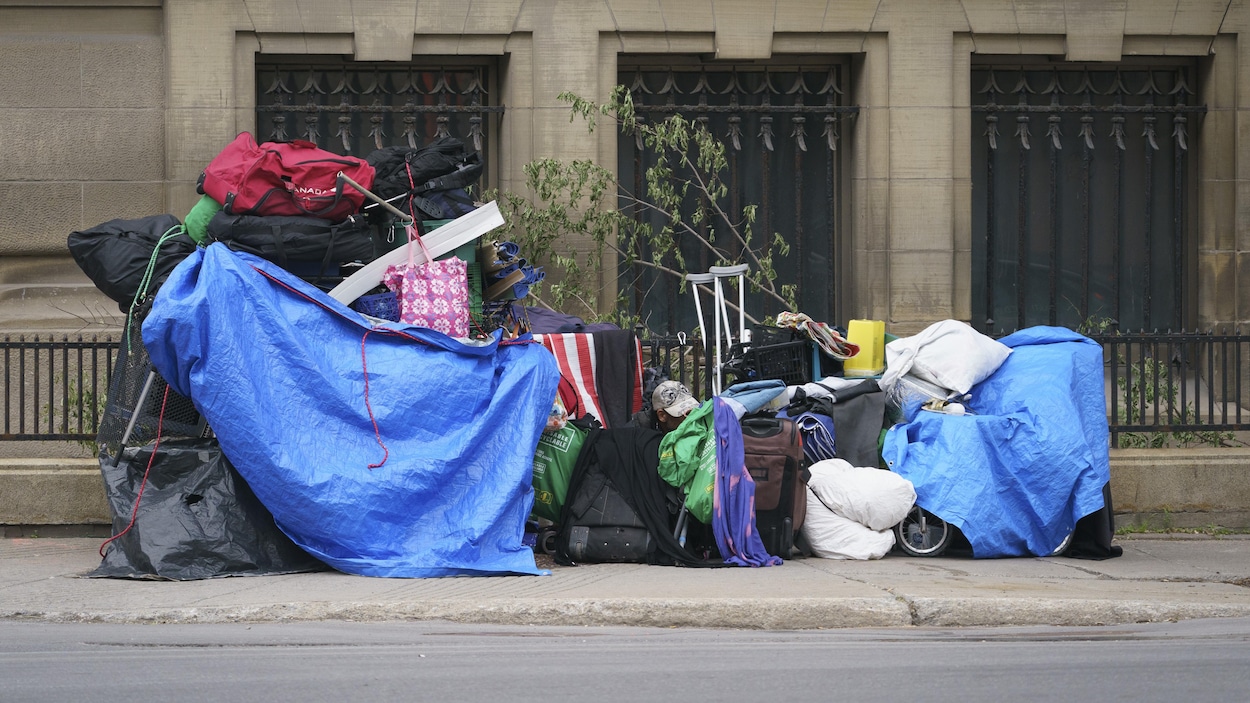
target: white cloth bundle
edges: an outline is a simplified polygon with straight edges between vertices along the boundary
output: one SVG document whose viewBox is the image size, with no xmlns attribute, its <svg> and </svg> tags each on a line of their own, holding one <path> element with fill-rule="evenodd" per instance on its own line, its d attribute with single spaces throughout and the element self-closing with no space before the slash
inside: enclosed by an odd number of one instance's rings
<svg viewBox="0 0 1250 703">
<path fill-rule="evenodd" d="M 873 559 L 883 557 L 894 545 L 893 526 L 902 521 L 915 502 L 916 494 L 910 481 L 892 472 L 871 467 L 855 467 L 840 458 L 818 461 L 810 467 L 811 477 L 808 484 L 808 511 L 801 531 L 816 556 L 837 559 Z"/>
</svg>

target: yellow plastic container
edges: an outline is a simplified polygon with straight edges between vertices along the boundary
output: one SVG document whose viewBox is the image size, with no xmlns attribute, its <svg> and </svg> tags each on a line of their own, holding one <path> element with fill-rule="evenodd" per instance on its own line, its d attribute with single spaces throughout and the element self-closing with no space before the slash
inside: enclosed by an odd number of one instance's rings
<svg viewBox="0 0 1250 703">
<path fill-rule="evenodd" d="M 857 355 L 844 361 L 843 365 L 844 377 L 867 377 L 879 375 L 884 371 L 884 321 L 876 320 L 851 320 L 848 325 L 848 341 L 859 346 L 860 350 Z"/>
</svg>

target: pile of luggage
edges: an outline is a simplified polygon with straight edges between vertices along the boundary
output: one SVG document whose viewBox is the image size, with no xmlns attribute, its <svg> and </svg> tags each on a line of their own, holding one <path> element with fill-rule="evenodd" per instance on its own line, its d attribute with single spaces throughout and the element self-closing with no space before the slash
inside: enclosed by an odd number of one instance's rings
<svg viewBox="0 0 1250 703">
<path fill-rule="evenodd" d="M 540 437 L 534 461 L 535 504 L 530 526 L 536 548 L 551 554 L 558 563 L 627 562 L 696 566 L 769 566 L 797 556 L 855 559 L 881 558 L 895 546 L 894 529 L 914 506 L 915 493 L 907 479 L 879 468 L 878 439 L 887 422 L 885 397 L 874 380 L 830 378 L 812 388 L 771 380 L 738 384 L 700 404 L 682 384 L 665 380 L 648 395 L 650 408 L 634 415 L 629 424 L 605 427 L 591 414 L 569 422 L 554 421 Z"/>
<path fill-rule="evenodd" d="M 725 375 L 746 379 L 697 404 L 684 387 L 666 397 L 663 383 L 655 390 L 650 413 L 635 416 L 635 428 L 599 428 L 575 422 L 542 434 L 534 460 L 535 509 L 531 526 L 537 546 L 561 563 L 628 561 L 664 564 L 768 566 L 796 556 L 877 560 L 897 547 L 906 556 L 939 556 L 954 544 L 978 557 L 1065 555 L 1101 559 L 1120 554 L 1113 544 L 1100 345 L 1070 330 L 1034 327 L 996 341 L 953 319 L 935 323 L 913 337 L 887 338 L 880 323 L 855 325 L 854 352 L 842 360 L 815 347 L 845 348 L 844 332 L 801 320 L 810 337 L 793 336 L 777 328 L 760 328 L 729 356 Z"/>
<path fill-rule="evenodd" d="M 337 286 L 409 241 L 480 208 L 469 194 L 482 174 L 481 157 L 455 138 L 443 137 L 422 148 L 394 147 L 377 150 L 363 159 L 333 154 L 303 141 L 257 143 L 249 133 L 240 134 L 206 165 L 198 184 L 200 197 L 183 221 L 169 214 L 114 220 L 69 234 L 67 244 L 73 259 L 103 293 L 117 302 L 128 321 L 98 435 L 101 469 L 114 522 L 114 536 L 97 576 L 190 578 L 297 571 L 326 566 L 290 541 L 223 452 L 226 427 L 206 421 L 207 411 L 190 394 L 183 395 L 158 372 L 141 334 L 162 286 L 180 264 L 193 257 L 198 268 L 207 253 L 239 252 L 242 268 L 272 280 L 272 271 L 292 274 L 282 285 L 293 291 L 302 281 L 304 297 L 312 298 Z M 528 286 L 542 278 L 541 267 L 529 266 L 514 243 L 473 241 L 442 257 L 461 262 L 459 286 L 475 301 L 473 334 L 485 337 L 502 326 L 509 310 L 528 294 Z M 347 302 L 364 317 L 364 330 L 391 321 L 402 322 L 396 291 L 383 284 Z M 221 297 L 249 297 L 245 287 L 217 290 Z M 178 508 L 189 495 L 198 496 L 194 516 Z M 152 488 L 140 502 L 147 475 L 160 482 L 165 492 Z"/>
<path fill-rule="evenodd" d="M 625 562 L 695 566 L 773 566 L 796 556 L 879 559 L 895 546 L 920 557 L 942 553 L 956 525 L 978 557 L 1057 553 L 1083 534 L 1077 521 L 1110 514 L 1100 346 L 1068 330 L 1026 330 L 999 343 L 953 320 L 909 338 L 888 341 L 879 322 L 865 339 L 793 312 L 778 316 L 779 328 L 743 330 L 730 334 L 721 278 L 737 277 L 741 299 L 744 265 L 707 273 L 725 322 L 726 362 L 717 331 L 711 397 L 699 404 L 687 389 L 643 368 L 640 342 L 632 331 L 566 323 L 545 330 L 512 308 L 543 275 L 512 242 L 474 241 L 503 221 L 492 203 L 479 207 L 468 194 L 481 175 L 481 158 L 450 137 L 421 148 L 382 148 L 363 159 L 332 154 L 304 141 L 258 144 L 245 132 L 205 166 L 200 198 L 182 223 L 170 215 L 109 222 L 69 235 L 69 250 L 86 274 L 128 314 L 127 330 L 101 428 L 101 465 L 114 518 L 115 543 L 97 575 L 181 578 L 304 570 L 325 564 L 349 573 L 412 577 L 540 572 L 522 536 L 560 563 Z M 1090 527 L 1097 559 L 1110 554 L 1108 520 Z M 148 474 L 175 488 L 139 507 Z M 433 308 L 453 299 L 467 307 L 463 317 Z M 194 492 L 196 514 L 177 508 Z M 446 225 L 429 247 L 421 234 Z"/>
<path fill-rule="evenodd" d="M 141 299 L 150 298 L 171 270 L 197 247 L 219 242 L 233 250 L 256 255 L 327 291 L 360 268 L 409 241 L 408 224 L 418 237 L 479 207 L 470 194 L 479 182 L 483 168 L 480 153 L 469 151 L 461 140 L 445 136 L 423 147 L 386 147 L 361 158 L 333 154 L 305 141 L 257 143 L 250 133 L 241 133 L 207 164 L 197 184 L 201 196 L 181 223 L 168 213 L 130 220 L 117 219 L 68 235 L 68 246 L 72 256 L 89 278 L 127 314 Z M 466 261 L 465 282 L 477 333 L 495 330 L 484 308 L 505 306 L 528 295 L 529 286 L 543 278 L 541 267 L 529 266 L 512 243 L 503 243 L 498 249 L 467 246 L 449 254 Z M 382 284 L 351 303 L 356 310 L 384 320 L 401 321 L 395 291 Z"/>
</svg>

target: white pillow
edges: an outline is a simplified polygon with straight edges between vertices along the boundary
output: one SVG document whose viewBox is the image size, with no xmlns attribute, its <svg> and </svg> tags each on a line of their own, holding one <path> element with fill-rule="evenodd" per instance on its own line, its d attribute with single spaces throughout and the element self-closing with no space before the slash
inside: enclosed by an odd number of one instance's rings
<svg viewBox="0 0 1250 703">
<path fill-rule="evenodd" d="M 887 368 L 879 385 L 888 393 L 903 375 L 909 374 L 951 391 L 960 396 L 968 393 L 971 388 L 994 373 L 1012 352 L 1011 348 L 975 330 L 969 325 L 957 320 L 946 320 L 932 324 L 916 336 L 897 339 L 886 345 Z"/>
<path fill-rule="evenodd" d="M 916 494 L 912 483 L 896 473 L 874 467 L 855 467 L 843 459 L 830 459 L 816 462 L 809 467 L 810 475 L 808 486 L 825 509 L 839 516 L 856 522 L 874 531 L 888 530 L 903 520 L 915 502 Z"/>
</svg>

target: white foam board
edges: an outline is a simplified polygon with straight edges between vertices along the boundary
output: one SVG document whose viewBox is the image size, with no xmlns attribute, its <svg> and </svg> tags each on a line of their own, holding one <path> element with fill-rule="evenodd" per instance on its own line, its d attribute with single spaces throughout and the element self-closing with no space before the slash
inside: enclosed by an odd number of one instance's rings
<svg viewBox="0 0 1250 703">
<path fill-rule="evenodd" d="M 492 201 L 428 233 L 423 239 L 431 256 L 438 257 L 475 240 L 505 223 L 496 203 Z M 408 248 L 413 247 L 413 259 L 415 263 L 424 263 L 426 259 L 419 245 L 412 241 L 391 251 L 374 260 L 346 279 L 327 294 L 340 302 L 349 304 L 379 285 L 387 268 L 392 265 L 406 262 L 408 258 Z"/>
</svg>

